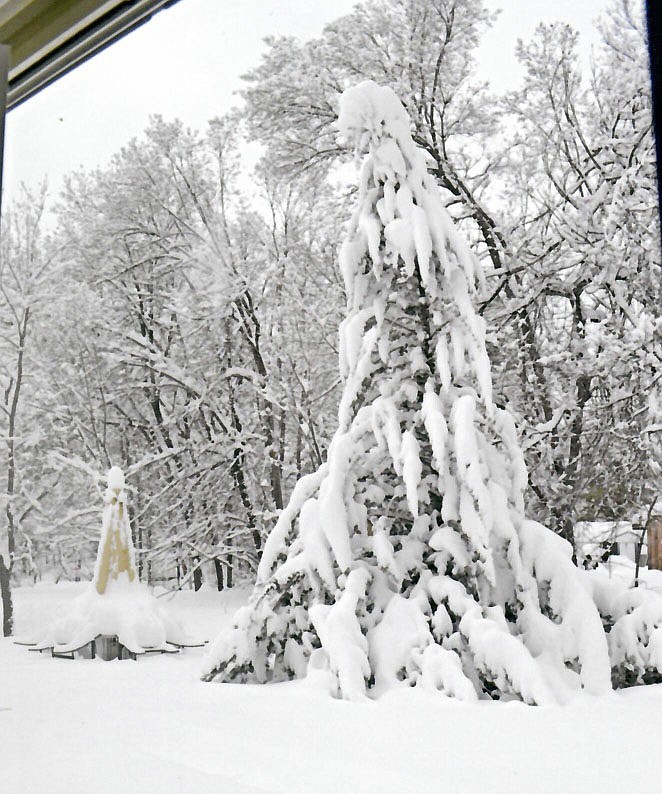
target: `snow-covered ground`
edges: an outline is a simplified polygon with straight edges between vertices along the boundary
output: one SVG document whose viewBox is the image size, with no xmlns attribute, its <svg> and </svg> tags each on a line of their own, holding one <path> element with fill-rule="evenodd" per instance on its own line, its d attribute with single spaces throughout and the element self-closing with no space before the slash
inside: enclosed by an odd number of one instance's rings
<svg viewBox="0 0 662 794">
<path fill-rule="evenodd" d="M 455 794 L 559 794 L 625 794 L 634 791 L 656 793 L 662 790 L 662 685 L 630 689 L 599 698 L 584 697 L 565 707 L 529 707 L 516 703 L 461 703 L 412 689 L 395 691 L 376 702 L 355 703 L 333 700 L 304 681 L 270 686 L 205 684 L 197 680 L 202 651 L 192 648 L 178 655 L 154 656 L 133 661 L 65 660 L 30 652 L 6 639 L 0 642 L 0 788 L 13 794 L 139 792 L 146 794 L 401 794 L 451 792 Z M 180 593 L 170 604 L 193 633 L 213 637 L 248 593 L 237 589 L 221 594 L 208 590 Z M 47 623 L 85 584 L 43 584 L 16 590 L 17 635 L 28 634 Z"/>
</svg>

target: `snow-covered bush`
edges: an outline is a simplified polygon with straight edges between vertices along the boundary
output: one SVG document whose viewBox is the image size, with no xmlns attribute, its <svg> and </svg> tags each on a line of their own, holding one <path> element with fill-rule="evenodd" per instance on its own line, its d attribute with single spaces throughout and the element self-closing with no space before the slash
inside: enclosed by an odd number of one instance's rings
<svg viewBox="0 0 662 794">
<path fill-rule="evenodd" d="M 625 587 L 623 578 L 617 577 L 611 578 L 606 569 L 600 568 L 589 573 L 595 602 L 601 614 L 607 633 L 612 669 L 612 684 L 617 688 L 653 683 L 662 683 L 662 595 L 657 591 L 642 587 Z"/>
<path fill-rule="evenodd" d="M 253 596 L 236 617 L 233 629 L 219 637 L 206 658 L 204 680 L 265 682 L 312 675 L 325 680 L 334 695 L 355 699 L 399 685 L 418 685 L 460 698 L 516 698 L 535 705 L 567 700 L 577 690 L 599 693 L 610 689 L 611 664 L 606 634 L 587 579 L 572 563 L 570 545 L 543 526 L 525 518 L 523 495 L 528 479 L 513 422 L 508 412 L 494 404 L 483 320 L 476 313 L 471 299 L 482 278 L 479 264 L 457 232 L 426 169 L 426 158 L 411 140 L 408 115 L 393 92 L 368 81 L 342 94 L 339 128 L 365 157 L 360 178 L 358 200 L 341 254 L 349 311 L 341 326 L 340 368 L 344 381 L 337 429 L 323 467 L 300 480 L 266 543 Z M 634 641 L 624 627 L 625 642 Z"/>
</svg>

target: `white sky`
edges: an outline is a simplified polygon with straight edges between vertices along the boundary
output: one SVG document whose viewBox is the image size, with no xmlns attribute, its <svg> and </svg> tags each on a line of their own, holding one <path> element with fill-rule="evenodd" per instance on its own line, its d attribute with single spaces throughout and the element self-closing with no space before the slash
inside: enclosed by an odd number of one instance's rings
<svg viewBox="0 0 662 794">
<path fill-rule="evenodd" d="M 63 175 L 80 166 L 91 168 L 105 163 L 125 142 L 143 132 L 151 113 L 158 113 L 169 119 L 177 117 L 192 127 L 203 127 L 208 118 L 225 113 L 237 100 L 232 94 L 242 86 L 240 76 L 257 63 L 264 46 L 261 39 L 270 34 L 288 34 L 304 39 L 319 35 L 325 24 L 350 10 L 356 0 L 181 0 L 176 5 L 157 14 L 151 21 L 12 111 L 7 117 L 5 158 L 4 201 L 17 196 L 21 182 L 33 188 L 46 176 L 51 193 L 58 191 Z M 579 30 L 587 52 L 596 35 L 592 24 L 608 0 L 486 0 L 487 7 L 503 10 L 493 30 L 486 36 L 479 55 L 482 75 L 500 89 L 514 87 L 520 73 L 514 54 L 517 39 L 530 37 L 538 21 L 569 21 Z"/>
</svg>

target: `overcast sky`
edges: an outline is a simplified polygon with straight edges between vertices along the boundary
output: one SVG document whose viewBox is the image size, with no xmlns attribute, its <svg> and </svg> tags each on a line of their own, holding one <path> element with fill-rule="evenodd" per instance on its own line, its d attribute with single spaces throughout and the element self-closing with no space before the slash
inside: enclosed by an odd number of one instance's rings
<svg viewBox="0 0 662 794">
<path fill-rule="evenodd" d="M 241 86 L 240 76 L 257 63 L 264 46 L 261 39 L 270 34 L 289 34 L 304 39 L 319 35 L 325 24 L 350 10 L 356 0 L 181 0 L 176 5 L 157 14 L 154 19 L 11 112 L 7 118 L 5 168 L 5 200 L 15 197 L 22 181 L 33 188 L 46 176 L 51 192 L 57 192 L 64 174 L 78 167 L 91 168 L 105 163 L 126 141 L 142 132 L 151 113 L 159 113 L 167 119 L 178 117 L 192 127 L 202 127 L 208 118 L 225 113 L 238 99 L 233 95 Z M 571 22 L 580 32 L 586 53 L 596 38 L 593 22 L 607 4 L 607 0 L 486 0 L 487 7 L 503 10 L 495 26 L 485 38 L 479 56 L 482 75 L 500 89 L 515 86 L 520 73 L 514 54 L 517 38 L 529 38 L 538 22 L 558 20 Z"/>
</svg>

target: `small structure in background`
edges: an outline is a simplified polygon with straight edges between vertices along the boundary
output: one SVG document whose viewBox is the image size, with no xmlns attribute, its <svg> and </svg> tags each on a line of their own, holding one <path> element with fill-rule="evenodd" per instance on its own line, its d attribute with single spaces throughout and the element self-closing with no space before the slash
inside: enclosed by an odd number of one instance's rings
<svg viewBox="0 0 662 794">
<path fill-rule="evenodd" d="M 648 551 L 648 557 L 647 564 L 649 569 L 662 570 L 662 515 L 658 514 L 651 515 L 646 524 L 646 531 Z"/>
<path fill-rule="evenodd" d="M 73 602 L 70 612 L 58 620 L 41 639 L 22 643 L 37 651 L 51 650 L 52 656 L 70 658 L 75 657 L 113 659 L 132 658 L 147 653 L 174 653 L 181 648 L 204 645 L 189 638 L 178 622 L 139 580 L 126 502 L 124 475 L 120 468 L 114 467 L 108 471 L 100 542 L 93 579 L 86 591 Z"/>
<path fill-rule="evenodd" d="M 613 556 L 620 555 L 635 563 L 637 558 L 637 549 L 641 539 L 641 528 L 627 521 L 586 521 L 576 523 L 574 532 L 578 561 L 586 567 L 591 568 Z M 645 543 L 641 550 L 640 565 L 646 565 L 648 552 Z"/>
</svg>

